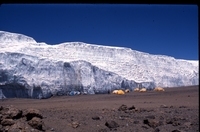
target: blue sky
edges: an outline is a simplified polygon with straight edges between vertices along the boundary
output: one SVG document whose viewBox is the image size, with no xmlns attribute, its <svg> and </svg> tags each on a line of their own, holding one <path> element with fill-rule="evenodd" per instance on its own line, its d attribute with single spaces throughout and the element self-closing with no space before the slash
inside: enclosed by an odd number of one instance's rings
<svg viewBox="0 0 200 132">
<path fill-rule="evenodd" d="M 64 42 L 69 42 L 76 41 L 88 43 L 112 46 L 127 47 L 136 50 L 153 54 L 158 54 L 171 56 L 179 59 L 198 60 L 198 5 L 155 5 L 143 4 L 139 5 L 135 4 L 20 4 L 2 4 L 0 7 L 0 30 L 5 31 L 19 33 L 32 37 L 38 42 L 45 42 L 49 44 L 56 44 Z"/>
</svg>

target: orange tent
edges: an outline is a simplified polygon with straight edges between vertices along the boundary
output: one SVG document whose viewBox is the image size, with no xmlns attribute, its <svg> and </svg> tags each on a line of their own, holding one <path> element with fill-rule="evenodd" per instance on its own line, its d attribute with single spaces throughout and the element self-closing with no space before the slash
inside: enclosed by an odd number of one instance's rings
<svg viewBox="0 0 200 132">
<path fill-rule="evenodd" d="M 126 93 L 122 90 L 118 90 L 117 94 L 120 95 L 122 95 Z"/>
</svg>

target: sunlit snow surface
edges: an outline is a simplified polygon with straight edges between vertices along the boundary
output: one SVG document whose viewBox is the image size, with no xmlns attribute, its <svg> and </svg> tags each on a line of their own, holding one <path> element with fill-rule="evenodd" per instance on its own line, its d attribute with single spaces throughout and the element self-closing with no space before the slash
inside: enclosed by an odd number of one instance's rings
<svg viewBox="0 0 200 132">
<path fill-rule="evenodd" d="M 18 97 L 48 98 L 53 94 L 65 94 L 72 90 L 76 90 L 93 94 L 98 92 L 103 93 L 121 87 L 128 87 L 131 89 L 138 87 L 138 83 L 141 83 L 147 87 L 151 88 L 155 86 L 168 87 L 192 85 L 199 85 L 199 69 L 198 71 L 199 62 L 194 60 L 184 60 L 162 55 L 153 55 L 146 53 L 133 50 L 129 48 L 121 47 L 104 46 L 92 44 L 88 44 L 81 42 L 70 42 L 53 45 L 49 45 L 45 43 L 38 43 L 32 38 L 21 34 L 11 33 L 3 31 L 0 31 L 0 96 L 11 97 L 15 96 Z M 13 96 L 12 85 L 19 85 L 18 91 Z M 147 84 L 143 83 L 147 81 Z"/>
</svg>

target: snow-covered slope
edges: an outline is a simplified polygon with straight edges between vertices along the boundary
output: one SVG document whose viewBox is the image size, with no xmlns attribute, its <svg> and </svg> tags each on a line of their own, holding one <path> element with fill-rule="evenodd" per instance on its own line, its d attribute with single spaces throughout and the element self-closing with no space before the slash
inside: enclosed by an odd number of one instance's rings
<svg viewBox="0 0 200 132">
<path fill-rule="evenodd" d="M 105 71 L 94 66 L 90 63 L 85 61 L 76 61 L 70 62 L 56 61 L 47 59 L 43 59 L 38 57 L 16 53 L 6 52 L 4 53 L 0 53 L 0 61 L 1 59 L 0 68 L 0 90 L 6 98 L 15 97 L 48 98 L 54 95 L 65 95 L 72 91 L 78 91 L 91 94 L 98 93 L 107 93 L 115 89 L 124 88 L 122 89 L 128 88 L 132 90 L 139 85 L 138 83 L 126 79 L 121 77 L 116 74 L 111 72 Z M 147 83 L 149 84 L 144 83 L 143 85 L 152 88 L 154 87 L 153 83 Z"/>
<path fill-rule="evenodd" d="M 0 31 L 0 43 L 28 43 L 26 42 L 36 43 L 36 41 L 32 38 L 21 34 L 13 33 L 2 31 Z"/>
<path fill-rule="evenodd" d="M 104 91 L 114 89 L 121 86 L 124 79 L 129 84 L 127 87 L 135 88 L 140 81 L 144 85 L 146 81 L 148 86 L 153 87 L 153 82 L 157 86 L 167 87 L 191 85 L 198 85 L 199 74 L 198 65 L 198 61 L 184 60 L 176 59 L 172 57 L 160 55 L 153 55 L 146 53 L 133 50 L 129 48 L 121 47 L 104 46 L 79 42 L 71 42 L 54 45 L 49 45 L 45 43 L 38 43 L 32 38 L 24 35 L 0 31 L 0 84 L 1 82 L 0 88 L 10 81 L 7 81 L 11 78 L 12 82 L 15 77 L 24 80 L 21 82 L 26 82 L 27 87 L 41 87 L 45 89 L 43 86 L 48 86 L 48 90 L 50 87 L 49 93 L 56 93 L 65 87 L 69 87 L 68 84 L 76 84 L 78 80 L 80 86 L 91 91 L 88 93 L 94 93 L 94 89 L 102 90 Z M 64 64 L 70 65 L 72 71 L 69 74 Z M 79 74 L 77 73 L 81 70 L 88 75 Z M 95 70 L 91 70 L 95 67 L 101 74 L 97 74 Z M 104 87 L 104 83 L 109 84 L 109 86 Z M 98 84 L 97 79 L 103 80 Z M 75 78 L 68 82 L 66 78 L 70 79 Z M 4 74 L 6 75 L 7 80 L 5 79 Z M 111 77 L 111 80 L 105 79 Z M 100 79 L 102 75 L 104 79 Z M 77 79 L 81 77 L 81 81 Z M 70 85 L 71 87 L 76 85 Z M 48 94 L 44 95 L 48 97 Z"/>
</svg>

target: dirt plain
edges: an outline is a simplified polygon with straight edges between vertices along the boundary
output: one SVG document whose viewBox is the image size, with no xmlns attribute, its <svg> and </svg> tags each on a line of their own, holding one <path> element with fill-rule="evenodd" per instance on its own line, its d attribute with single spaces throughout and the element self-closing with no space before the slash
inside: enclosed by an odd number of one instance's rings
<svg viewBox="0 0 200 132">
<path fill-rule="evenodd" d="M 199 86 L 190 86 L 186 87 L 166 88 L 164 92 L 149 91 L 141 93 L 139 92 L 130 92 L 123 95 L 109 94 L 87 95 L 64 96 L 60 96 L 54 97 L 47 99 L 28 99 L 16 98 L 0 100 L 0 105 L 2 108 L 13 107 L 20 110 L 24 111 L 31 108 L 39 110 L 42 116 L 43 127 L 41 130 L 32 128 L 28 129 L 19 128 L 20 130 L 34 132 L 44 131 L 49 132 L 49 131 L 58 132 L 107 132 L 111 131 L 128 132 L 195 132 L 199 132 Z M 6 131 L 2 124 L 3 121 L 0 120 L 0 132 L 7 131 L 10 132 L 8 127 Z M 2 112 L 0 112 L 1 116 L 3 120 Z M 14 122 L 18 121 L 15 118 Z"/>
</svg>

